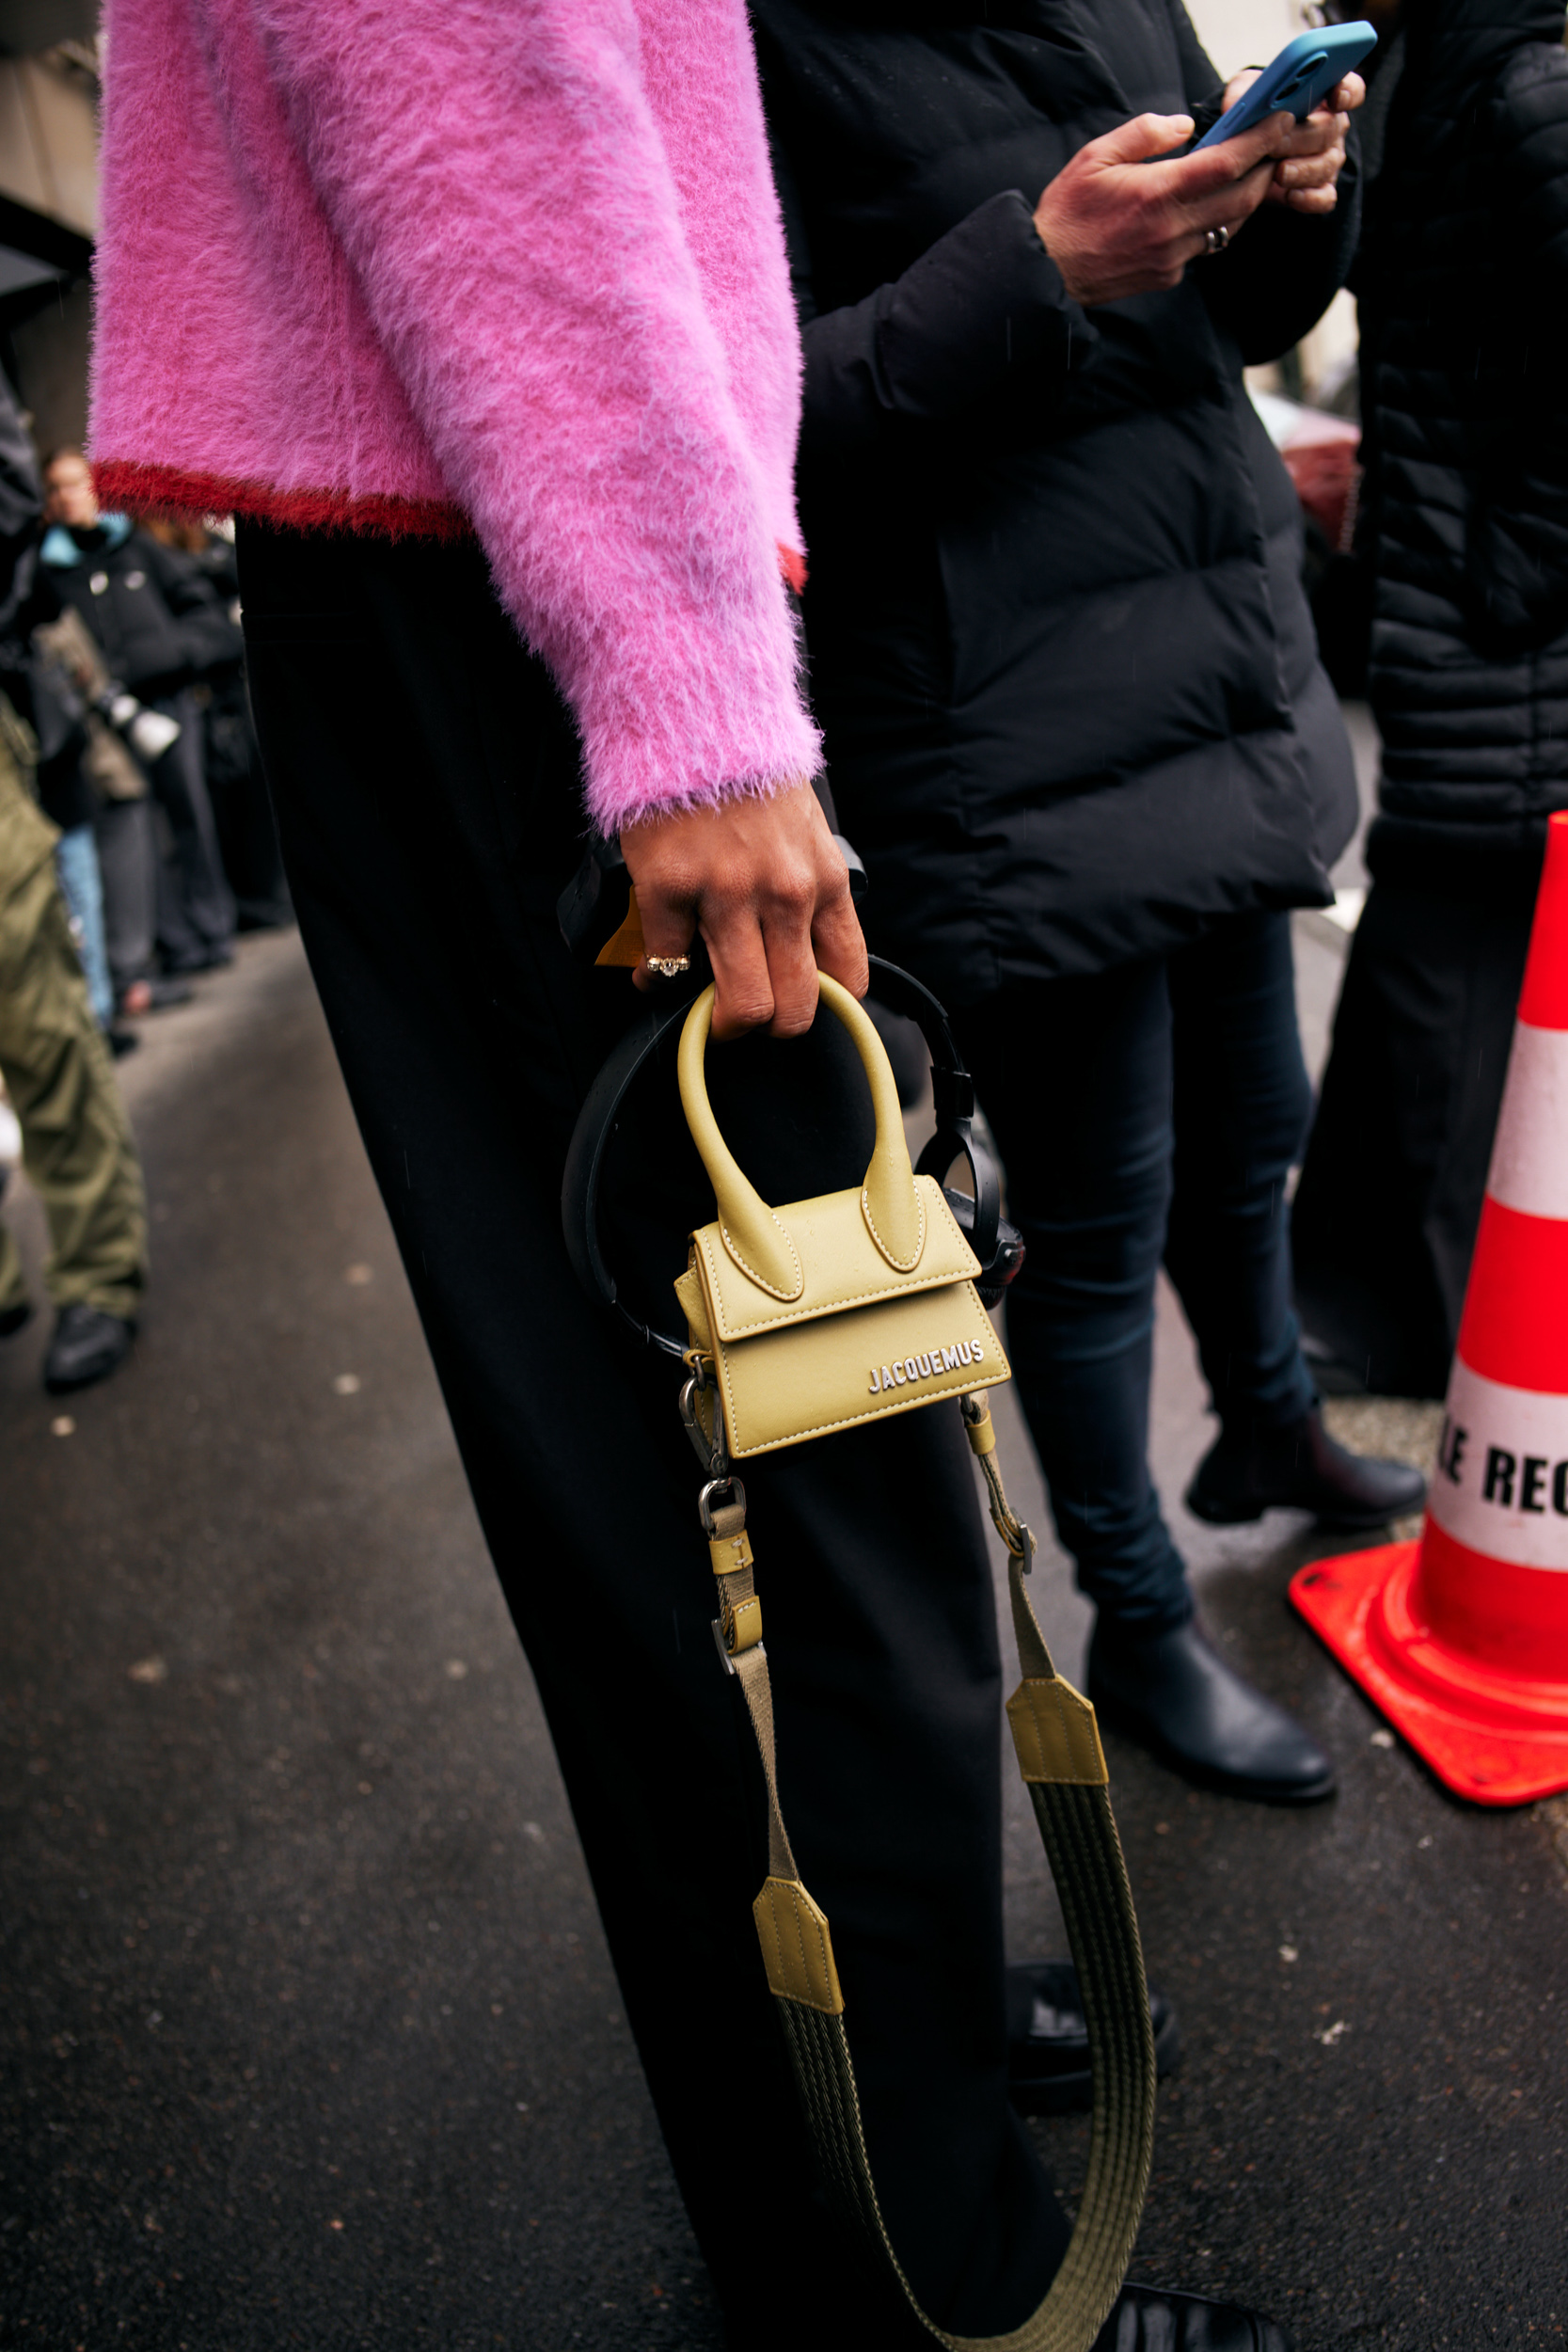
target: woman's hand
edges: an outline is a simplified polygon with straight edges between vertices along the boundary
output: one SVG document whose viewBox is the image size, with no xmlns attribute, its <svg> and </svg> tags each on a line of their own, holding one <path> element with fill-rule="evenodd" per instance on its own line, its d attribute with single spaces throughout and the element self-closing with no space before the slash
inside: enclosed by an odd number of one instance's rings
<svg viewBox="0 0 1568 2352">
<path fill-rule="evenodd" d="M 1046 188 L 1034 214 L 1035 226 L 1070 294 L 1086 307 L 1178 285 L 1189 262 L 1211 249 L 1210 230 L 1234 236 L 1271 190 L 1278 162 L 1307 130 L 1281 112 L 1249 132 L 1209 149 L 1164 162 L 1148 161 L 1187 142 L 1195 129 L 1191 117 L 1140 116 L 1085 146 Z"/>
<path fill-rule="evenodd" d="M 1366 93 L 1363 78 L 1354 72 L 1346 75 L 1330 94 L 1300 125 L 1293 123 L 1268 188 L 1266 200 L 1309 215 L 1332 213 L 1338 202 L 1337 181 L 1345 162 L 1345 144 L 1350 114 L 1361 106 Z M 1259 76 L 1254 69 L 1234 76 L 1225 89 L 1225 106 L 1233 105 Z"/>
<path fill-rule="evenodd" d="M 697 931 L 707 946 L 717 990 L 712 1034 L 723 1040 L 766 1024 L 774 1036 L 799 1035 L 811 1027 L 818 1001 L 817 968 L 833 976 L 858 999 L 868 986 L 867 953 L 849 891 L 847 871 L 813 789 L 803 782 L 765 799 L 742 798 L 625 826 L 619 839 L 634 884 L 646 954 L 673 958 L 687 953 Z M 640 988 L 658 985 L 643 965 L 633 976 Z"/>
</svg>

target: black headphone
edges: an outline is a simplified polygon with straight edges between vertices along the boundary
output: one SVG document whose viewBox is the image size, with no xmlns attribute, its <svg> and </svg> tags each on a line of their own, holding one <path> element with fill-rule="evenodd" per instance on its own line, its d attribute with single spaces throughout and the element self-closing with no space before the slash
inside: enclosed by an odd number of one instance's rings
<svg viewBox="0 0 1568 2352">
<path fill-rule="evenodd" d="M 973 1079 L 962 1065 L 943 1007 L 923 984 L 897 966 L 872 957 L 872 994 L 887 1009 L 915 1020 L 931 1053 L 937 1130 L 921 1153 L 916 1172 L 942 1179 L 960 1154 L 970 1169 L 973 1196 L 943 1187 L 944 1196 L 981 1266 L 976 1287 L 987 1307 L 995 1305 L 1022 1264 L 1025 1249 L 1018 1230 L 1002 1218 L 999 1175 L 990 1154 L 974 1136 L 974 1096 Z M 613 1310 L 641 1343 L 682 1361 L 686 1343 L 641 1321 L 626 1305 L 601 1249 L 597 1225 L 598 1196 L 606 1157 L 624 1105 L 638 1077 L 669 1040 L 672 1048 L 706 976 L 695 971 L 680 980 L 678 999 L 663 988 L 648 1011 L 612 1051 L 592 1086 L 574 1130 L 566 1159 L 562 1201 L 564 1236 L 573 1269 L 588 1295 Z"/>
</svg>

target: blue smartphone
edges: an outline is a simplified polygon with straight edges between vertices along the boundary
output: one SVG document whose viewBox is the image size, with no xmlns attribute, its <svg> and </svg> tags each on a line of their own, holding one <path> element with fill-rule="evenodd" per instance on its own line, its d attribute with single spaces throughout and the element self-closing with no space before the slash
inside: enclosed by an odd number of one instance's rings
<svg viewBox="0 0 1568 2352">
<path fill-rule="evenodd" d="M 1289 110 L 1302 120 L 1326 97 L 1345 73 L 1353 70 L 1376 45 L 1378 36 L 1370 22 L 1360 21 L 1307 31 L 1286 44 L 1260 76 L 1194 147 L 1193 152 L 1217 145 L 1256 126 L 1273 113 Z"/>
</svg>

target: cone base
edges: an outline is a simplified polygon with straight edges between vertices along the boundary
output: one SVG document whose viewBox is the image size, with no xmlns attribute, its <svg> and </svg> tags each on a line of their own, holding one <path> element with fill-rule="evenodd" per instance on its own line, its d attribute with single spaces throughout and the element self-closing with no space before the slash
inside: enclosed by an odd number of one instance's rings
<svg viewBox="0 0 1568 2352">
<path fill-rule="evenodd" d="M 1422 1547 L 1417 1540 L 1316 1562 L 1292 1577 L 1289 1598 L 1315 1632 L 1447 1788 L 1474 1803 L 1496 1806 L 1523 1804 L 1568 1788 L 1568 1685 L 1532 1682 L 1486 1670 L 1435 1642 L 1410 1605 Z"/>
</svg>

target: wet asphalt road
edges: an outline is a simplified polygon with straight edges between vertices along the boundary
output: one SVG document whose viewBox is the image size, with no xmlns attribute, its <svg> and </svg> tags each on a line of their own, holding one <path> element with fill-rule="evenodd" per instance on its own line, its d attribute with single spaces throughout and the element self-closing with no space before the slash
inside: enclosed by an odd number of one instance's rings
<svg viewBox="0 0 1568 2352">
<path fill-rule="evenodd" d="M 42 1319 L 0 1357 L 0 2344 L 233 2352 L 717 2345 L 720 2333 L 627 2037 L 536 1698 L 489 1574 L 429 1367 L 294 941 L 258 941 L 122 1068 L 147 1159 L 158 1262 L 146 1331 L 131 1367 L 61 1413 L 36 1386 Z M 1568 1811 L 1483 1815 L 1446 1800 L 1284 1609 L 1285 1581 L 1309 1549 L 1299 1521 L 1219 1535 L 1176 1513 L 1212 1627 L 1248 1672 L 1301 1710 L 1342 1765 L 1339 1799 L 1299 1816 L 1196 1795 L 1123 1743 L 1107 1741 L 1150 1967 L 1180 2004 L 1187 2058 L 1165 2088 L 1139 2275 L 1253 2300 L 1289 2321 L 1304 2351 L 1552 2344 L 1568 2327 Z M 1159 1342 L 1157 1463 L 1171 1497 L 1206 1439 L 1191 1351 L 1167 1301 Z M 1009 1932 L 1017 1957 L 1053 1942 L 1053 1915 L 1021 1793 L 1009 1803 Z M 1085 1615 L 1049 1551 L 1037 1572 L 1061 1663 L 1079 1666 Z M 1037 2127 L 1069 2193 L 1082 2176 L 1087 2127 L 1072 2119 Z M 1002 1436 L 1016 1501 L 1043 1523 L 1021 1434 Z M 5 1208 L 37 1263 L 37 1205 L 13 1192 Z M 1384 1414 L 1395 1438 L 1420 1440 L 1427 1424 Z"/>
</svg>

